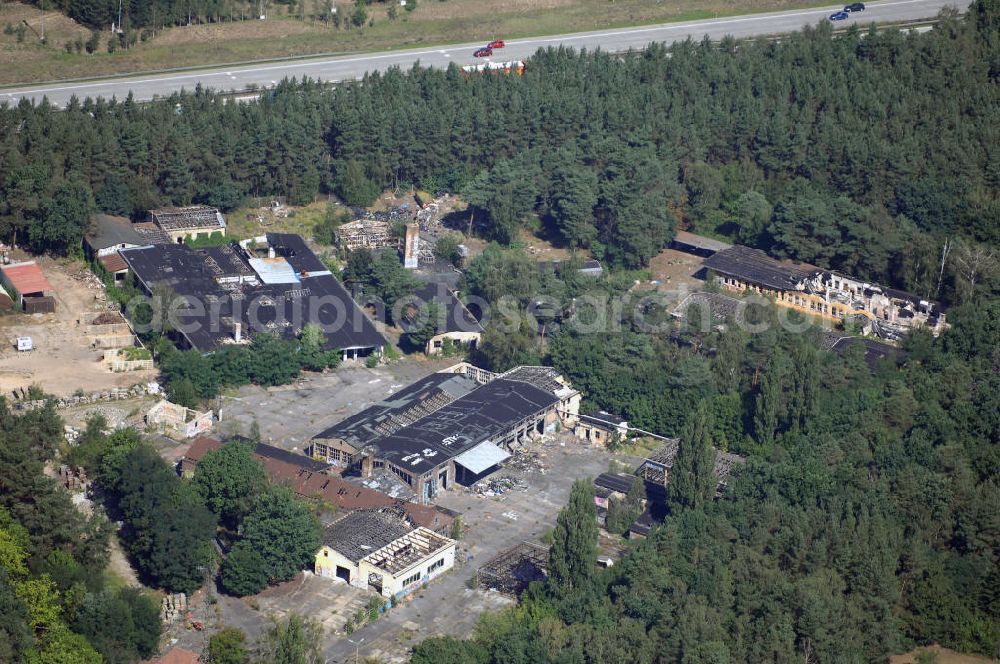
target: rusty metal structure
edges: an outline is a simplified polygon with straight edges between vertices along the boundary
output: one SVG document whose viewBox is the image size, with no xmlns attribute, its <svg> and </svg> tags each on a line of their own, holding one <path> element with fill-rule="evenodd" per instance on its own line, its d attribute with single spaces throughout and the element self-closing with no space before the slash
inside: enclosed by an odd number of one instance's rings
<svg viewBox="0 0 1000 664">
<path fill-rule="evenodd" d="M 477 570 L 477 587 L 484 590 L 494 590 L 510 597 L 518 598 L 528 587 L 531 582 L 544 580 L 548 574 L 548 547 L 524 541 L 505 550 Z"/>
</svg>

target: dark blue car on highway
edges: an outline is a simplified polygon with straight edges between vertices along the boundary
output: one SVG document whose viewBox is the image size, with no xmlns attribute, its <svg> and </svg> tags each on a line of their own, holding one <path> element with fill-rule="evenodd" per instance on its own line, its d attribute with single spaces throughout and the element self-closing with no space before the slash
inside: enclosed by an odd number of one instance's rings
<svg viewBox="0 0 1000 664">
<path fill-rule="evenodd" d="M 840 21 L 849 18 L 850 14 L 845 11 L 839 11 L 829 16 L 830 21 Z"/>
</svg>

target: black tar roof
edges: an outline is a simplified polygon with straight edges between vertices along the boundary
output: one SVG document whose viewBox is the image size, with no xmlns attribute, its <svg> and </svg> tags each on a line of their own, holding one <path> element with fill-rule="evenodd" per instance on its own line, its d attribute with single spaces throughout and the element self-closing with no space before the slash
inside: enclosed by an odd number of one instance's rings
<svg viewBox="0 0 1000 664">
<path fill-rule="evenodd" d="M 356 446 L 363 446 L 382 435 L 388 430 L 397 431 L 405 425 L 395 418 L 400 418 L 432 399 L 445 399 L 451 401 L 471 392 L 478 387 L 478 383 L 464 375 L 447 373 L 434 373 L 392 394 L 385 399 L 346 419 L 319 434 L 315 438 L 345 440 Z"/>
<path fill-rule="evenodd" d="M 590 272 L 603 271 L 602 263 L 595 259 L 583 259 L 580 263 L 577 271 L 584 272 Z M 561 260 L 552 260 L 550 261 L 538 261 L 537 264 L 540 270 L 552 270 L 558 273 L 565 267 L 566 263 Z"/>
<path fill-rule="evenodd" d="M 378 456 L 389 460 L 401 468 L 420 475 L 487 440 L 505 434 L 522 421 L 558 403 L 560 397 L 522 381 L 498 378 L 391 435 L 376 439 L 372 443 L 379 451 Z"/>
<path fill-rule="evenodd" d="M 312 251 L 301 236 L 293 234 L 277 233 L 267 233 L 266 237 L 269 245 L 275 250 L 276 255 L 285 258 L 295 271 L 303 276 L 314 273 L 329 273 L 329 269 Z"/>
<path fill-rule="evenodd" d="M 91 226 L 86 236 L 87 244 L 96 251 L 118 246 L 123 244 L 137 246 L 148 244 L 149 240 L 134 229 L 131 221 L 127 218 L 99 213 L 93 216 Z"/>
<path fill-rule="evenodd" d="M 601 473 L 595 480 L 595 487 L 601 488 L 618 493 L 627 494 L 631 488 L 633 480 L 639 479 L 637 476 L 624 474 Z M 642 480 L 646 490 L 647 499 L 651 501 L 663 501 L 666 497 L 666 490 L 665 486 L 646 480 Z"/>
<path fill-rule="evenodd" d="M 212 351 L 233 338 L 234 322 L 241 321 L 245 335 L 261 332 L 272 333 L 289 338 L 297 336 L 308 322 L 319 324 L 324 331 L 326 349 L 371 349 L 387 345 L 386 341 L 336 278 L 332 276 L 298 236 L 279 234 L 269 234 L 277 243 L 276 252 L 286 252 L 285 258 L 300 275 L 300 283 L 264 285 L 257 282 L 224 288 L 217 279 L 255 274 L 248 265 L 246 253 L 237 245 L 198 250 L 177 244 L 156 245 L 122 250 L 121 254 L 141 283 L 152 293 L 159 285 L 165 285 L 173 292 L 188 299 L 191 307 L 177 314 L 180 324 L 176 326 L 192 346 L 201 351 Z"/>
<path fill-rule="evenodd" d="M 315 473 L 320 473 L 330 469 L 332 464 L 327 462 L 319 461 L 305 455 L 292 452 L 273 446 L 261 443 L 257 443 L 254 451 L 256 455 L 290 464 Z"/>
<path fill-rule="evenodd" d="M 325 544 L 356 564 L 363 558 L 412 532 L 415 528 L 400 510 L 390 508 L 386 509 L 358 510 L 335 522 L 325 530 L 323 540 Z"/>
<path fill-rule="evenodd" d="M 816 273 L 817 270 L 789 265 L 772 258 L 762 251 L 737 245 L 716 253 L 706 259 L 703 264 L 705 268 L 722 275 L 729 276 L 777 290 L 786 290 L 793 289 L 796 283 Z"/>
<path fill-rule="evenodd" d="M 887 359 L 900 363 L 905 360 L 905 352 L 897 347 L 868 338 L 854 337 L 844 337 L 837 340 L 833 345 L 831 349 L 839 355 L 843 355 L 850 348 L 859 344 L 863 346 L 864 359 L 870 368 L 874 369 L 880 360 Z"/>
<path fill-rule="evenodd" d="M 436 328 L 438 333 L 453 332 L 473 332 L 482 333 L 483 329 L 478 321 L 452 291 L 443 284 L 428 283 L 416 288 L 413 294 L 419 301 L 414 303 L 420 306 L 422 312 L 426 316 L 426 310 L 425 303 L 434 302 L 442 308 L 442 316 L 437 322 Z M 412 325 L 413 321 L 404 319 L 401 323 L 401 327 L 406 330 Z M 421 320 L 418 313 L 413 320 Z"/>
</svg>

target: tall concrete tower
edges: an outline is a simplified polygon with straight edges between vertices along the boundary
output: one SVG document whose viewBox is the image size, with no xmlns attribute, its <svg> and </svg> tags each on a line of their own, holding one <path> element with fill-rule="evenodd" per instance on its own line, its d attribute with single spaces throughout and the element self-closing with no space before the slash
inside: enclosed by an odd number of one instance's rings
<svg viewBox="0 0 1000 664">
<path fill-rule="evenodd" d="M 404 248 L 404 267 L 407 269 L 416 269 L 418 266 L 419 250 L 419 225 L 416 223 L 409 223 L 406 227 L 405 243 Z"/>
</svg>

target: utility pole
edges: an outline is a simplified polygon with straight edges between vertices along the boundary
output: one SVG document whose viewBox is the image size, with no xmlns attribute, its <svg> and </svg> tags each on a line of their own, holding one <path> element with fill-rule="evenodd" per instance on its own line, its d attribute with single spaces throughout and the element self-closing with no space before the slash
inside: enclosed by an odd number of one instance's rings
<svg viewBox="0 0 1000 664">
<path fill-rule="evenodd" d="M 355 664 L 359 664 L 359 654 L 360 644 L 366 639 L 363 637 L 355 641 L 351 639 L 347 639 L 348 641 L 356 646 L 356 655 Z"/>
</svg>

